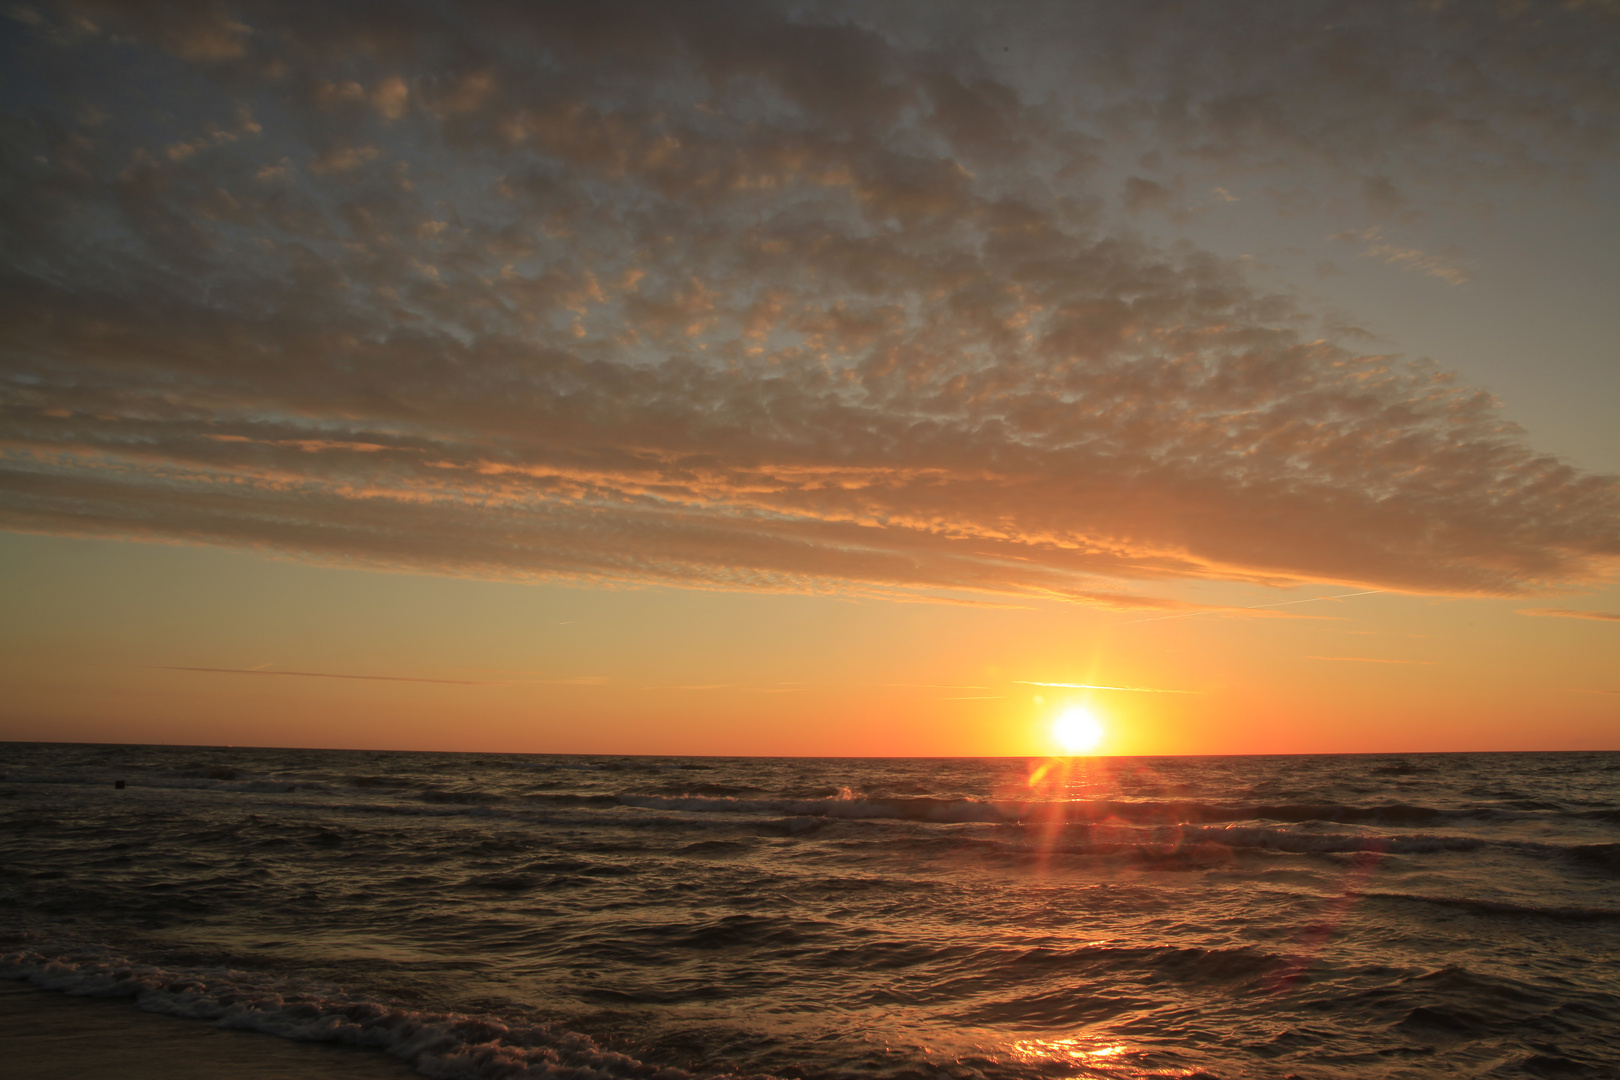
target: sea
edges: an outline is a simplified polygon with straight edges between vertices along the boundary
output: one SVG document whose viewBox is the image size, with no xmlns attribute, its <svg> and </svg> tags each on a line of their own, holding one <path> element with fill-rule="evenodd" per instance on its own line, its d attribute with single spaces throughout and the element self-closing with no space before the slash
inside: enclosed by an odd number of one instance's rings
<svg viewBox="0 0 1620 1080">
<path fill-rule="evenodd" d="M 1038 1078 L 1319 1078 L 1620 1077 L 1620 752 L 1030 759 L 797 759 L 571 756 L 0 743 L 0 976 L 68 994 L 129 999 L 133 1007 L 278 1037 L 375 1047 L 433 1078 L 611 1080 L 730 1076 L 931 1080 Z"/>
</svg>

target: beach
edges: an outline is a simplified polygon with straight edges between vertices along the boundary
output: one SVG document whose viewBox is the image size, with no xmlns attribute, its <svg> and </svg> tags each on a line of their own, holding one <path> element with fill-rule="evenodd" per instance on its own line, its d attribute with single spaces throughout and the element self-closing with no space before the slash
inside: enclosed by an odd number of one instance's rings
<svg viewBox="0 0 1620 1080">
<path fill-rule="evenodd" d="M 79 1080 L 88 1075 L 111 1075 L 133 1080 L 261 1080 L 397 1080 L 418 1075 L 403 1062 L 380 1053 L 359 1051 L 322 1043 L 299 1043 L 145 1013 L 126 1001 L 73 997 L 13 981 L 0 983 L 0 1037 L 7 1074 L 37 1080 Z"/>
</svg>

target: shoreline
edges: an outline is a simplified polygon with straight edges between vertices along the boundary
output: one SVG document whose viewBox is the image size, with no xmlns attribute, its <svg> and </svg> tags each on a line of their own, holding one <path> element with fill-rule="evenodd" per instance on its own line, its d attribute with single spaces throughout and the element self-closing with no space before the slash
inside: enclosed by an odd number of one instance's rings
<svg viewBox="0 0 1620 1080">
<path fill-rule="evenodd" d="M 204 1021 L 145 1012 L 129 999 L 81 997 L 38 987 L 22 980 L 0 979 L 0 1045 L 5 1046 L 6 1070 L 33 1080 L 83 1080 L 85 1076 L 114 1075 L 127 1080 L 303 1080 L 405 1080 L 419 1076 L 407 1063 L 379 1050 L 326 1043 L 300 1042 L 265 1033 L 221 1028 Z"/>
</svg>

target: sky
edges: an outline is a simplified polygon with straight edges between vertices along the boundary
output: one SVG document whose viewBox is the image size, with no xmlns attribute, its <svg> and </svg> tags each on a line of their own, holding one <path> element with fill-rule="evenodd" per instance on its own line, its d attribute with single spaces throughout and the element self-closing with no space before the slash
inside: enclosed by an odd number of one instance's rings
<svg viewBox="0 0 1620 1080">
<path fill-rule="evenodd" d="M 1052 725 L 1090 715 L 1102 754 L 1175 754 L 1620 749 L 1620 5 L 1611 2 L 1201 3 L 131 3 L 30 1 L 0 7 L 0 739 L 607 754 L 970 755 L 1057 753 Z"/>
</svg>

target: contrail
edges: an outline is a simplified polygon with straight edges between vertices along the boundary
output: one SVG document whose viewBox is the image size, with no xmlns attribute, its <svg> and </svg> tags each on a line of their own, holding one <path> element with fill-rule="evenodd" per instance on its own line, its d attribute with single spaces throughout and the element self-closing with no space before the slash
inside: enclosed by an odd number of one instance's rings
<svg viewBox="0 0 1620 1080">
<path fill-rule="evenodd" d="M 486 681 L 367 675 L 270 670 L 260 668 L 246 669 L 228 669 L 205 667 L 157 666 L 158 670 L 165 670 L 269 676 L 286 676 L 352 679 L 374 681 L 394 681 L 466 685 L 500 685 Z"/>
<path fill-rule="evenodd" d="M 1061 682 L 1040 682 L 1021 680 L 1015 680 L 1018 684 L 1045 687 L 1080 688 L 1119 691 L 1186 694 L 1202 693 L 1199 691 L 1177 690 L 1150 688 L 1116 686 L 1093 684 L 1081 684 Z"/>
</svg>

